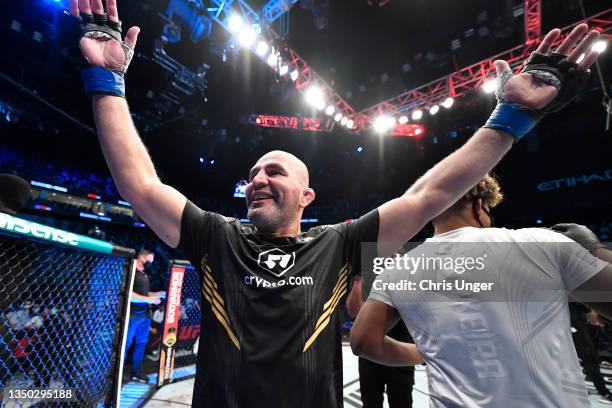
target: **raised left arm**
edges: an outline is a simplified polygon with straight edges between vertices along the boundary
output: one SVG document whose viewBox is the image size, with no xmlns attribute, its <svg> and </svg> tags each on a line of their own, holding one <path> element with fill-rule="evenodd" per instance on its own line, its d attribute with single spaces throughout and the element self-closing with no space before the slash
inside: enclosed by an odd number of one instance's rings
<svg viewBox="0 0 612 408">
<path fill-rule="evenodd" d="M 405 194 L 382 205 L 378 208 L 380 218 L 378 247 L 380 255 L 390 255 L 404 244 L 418 232 L 427 222 L 441 213 L 455 202 L 482 179 L 486 173 L 490 171 L 510 149 L 515 139 L 508 133 L 495 129 L 481 128 L 459 149 L 438 163 L 416 182 Z"/>
<path fill-rule="evenodd" d="M 389 366 L 405 366 L 421 364 L 423 361 L 414 344 L 401 342 L 391 338 L 385 335 L 400 319 L 399 315 L 395 309 L 382 302 L 374 300 L 368 300 L 361 308 L 350 333 L 350 345 L 354 354 L 375 362 Z"/>
<path fill-rule="evenodd" d="M 378 242 L 378 247 L 380 255 L 390 255 L 408 241 L 430 220 L 444 211 L 481 180 L 501 159 L 509 150 L 513 143 L 529 132 L 545 114 L 558 111 L 571 102 L 586 83 L 589 72 L 588 68 L 596 60 L 598 53 L 588 49 L 600 34 L 596 31 L 588 32 L 587 24 L 579 24 L 553 53 L 549 51 L 561 33 L 559 29 L 550 31 L 519 74 L 514 75 L 506 61 L 494 61 L 498 81 L 497 95 L 499 103 L 484 128 L 479 129 L 466 144 L 436 165 L 423 176 L 403 195 L 382 205 L 379 209 L 380 220 Z M 578 64 L 581 54 L 586 54 Z"/>
</svg>

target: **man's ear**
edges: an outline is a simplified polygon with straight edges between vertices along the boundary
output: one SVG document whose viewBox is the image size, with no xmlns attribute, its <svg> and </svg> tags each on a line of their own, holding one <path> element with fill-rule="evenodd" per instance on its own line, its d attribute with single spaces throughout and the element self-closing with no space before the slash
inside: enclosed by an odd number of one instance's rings
<svg viewBox="0 0 612 408">
<path fill-rule="evenodd" d="M 311 188 L 307 188 L 305 189 L 304 189 L 300 198 L 300 207 L 303 208 L 307 207 L 309 205 L 314 201 L 316 196 L 315 191 Z"/>
</svg>

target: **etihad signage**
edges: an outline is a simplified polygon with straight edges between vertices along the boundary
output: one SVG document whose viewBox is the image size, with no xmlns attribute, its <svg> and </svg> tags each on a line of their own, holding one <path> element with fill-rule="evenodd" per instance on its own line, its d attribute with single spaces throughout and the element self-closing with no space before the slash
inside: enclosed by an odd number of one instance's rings
<svg viewBox="0 0 612 408">
<path fill-rule="evenodd" d="M 541 191 L 549 191 L 564 188 L 572 188 L 578 185 L 585 185 L 594 182 L 604 182 L 612 180 L 612 169 L 609 169 L 602 172 L 569 177 L 560 179 L 541 182 L 537 185 L 537 189 Z"/>
</svg>

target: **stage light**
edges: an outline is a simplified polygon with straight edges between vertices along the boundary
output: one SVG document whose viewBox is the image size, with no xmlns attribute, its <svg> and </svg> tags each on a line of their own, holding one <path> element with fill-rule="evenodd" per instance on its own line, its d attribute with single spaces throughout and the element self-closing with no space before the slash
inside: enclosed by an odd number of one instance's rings
<svg viewBox="0 0 612 408">
<path fill-rule="evenodd" d="M 325 113 L 330 116 L 334 114 L 335 109 L 333 105 L 330 105 L 326 108 Z"/>
<path fill-rule="evenodd" d="M 334 117 L 334 119 L 337 123 L 338 122 L 342 119 L 343 115 L 341 113 L 337 113 Z"/>
<path fill-rule="evenodd" d="M 262 57 L 267 53 L 269 48 L 268 44 L 264 41 L 259 41 L 256 48 L 256 54 Z"/>
<path fill-rule="evenodd" d="M 362 152 L 364 150 L 362 146 L 358 146 L 356 150 L 358 152 Z"/>
<path fill-rule="evenodd" d="M 422 118 L 423 114 L 424 113 L 420 110 L 418 109 L 414 111 L 413 111 L 411 116 L 412 120 L 420 120 Z"/>
<path fill-rule="evenodd" d="M 346 124 L 346 127 L 350 129 L 353 129 L 354 125 L 354 121 L 349 119 Z"/>
<path fill-rule="evenodd" d="M 602 53 L 606 50 L 607 46 L 607 42 L 604 40 L 599 40 L 594 43 L 591 49 L 593 51 L 601 54 Z"/>
<path fill-rule="evenodd" d="M 243 22 L 241 16 L 237 14 L 234 14 L 229 17 L 228 22 L 229 31 L 236 32 L 242 28 Z"/>
<path fill-rule="evenodd" d="M 384 133 L 395 125 L 395 118 L 392 117 L 380 116 L 375 119 L 374 124 L 374 128 L 377 132 L 382 133 Z"/>
<path fill-rule="evenodd" d="M 289 69 L 290 68 L 286 65 L 281 65 L 279 69 L 279 75 L 282 76 L 286 75 L 288 73 Z"/>
<path fill-rule="evenodd" d="M 421 128 L 417 128 L 414 133 L 416 134 L 414 135 L 420 135 L 422 133 L 422 129 Z"/>
<path fill-rule="evenodd" d="M 580 64 L 584 59 L 586 55 L 585 53 L 582 53 L 578 58 L 576 61 L 576 64 Z"/>
<path fill-rule="evenodd" d="M 408 121 L 408 117 L 404 115 L 402 115 L 401 117 L 400 115 L 398 122 L 403 125 L 407 123 Z"/>
<path fill-rule="evenodd" d="M 345 126 L 347 123 L 349 119 L 347 117 L 343 117 L 340 122 L 341 124 L 341 125 Z"/>
<path fill-rule="evenodd" d="M 290 77 L 293 82 L 294 82 L 298 79 L 299 75 L 299 73 L 297 69 L 295 69 L 291 72 Z"/>
<path fill-rule="evenodd" d="M 204 159 L 205 161 L 204 157 L 200 157 L 199 159 L 200 163 L 204 163 Z"/>
<path fill-rule="evenodd" d="M 210 161 L 210 164 L 213 165 L 215 164 L 215 160 L 214 159 Z"/>
<path fill-rule="evenodd" d="M 251 45 L 255 42 L 257 35 L 253 29 L 253 28 L 249 26 L 242 28 L 238 36 L 238 40 L 243 46 L 247 47 L 251 47 Z"/>
<path fill-rule="evenodd" d="M 445 108 L 448 109 L 450 109 L 454 103 L 454 98 L 452 97 L 448 97 L 443 101 L 441 105 Z"/>
<path fill-rule="evenodd" d="M 323 110 L 325 107 L 325 101 L 321 100 L 315 104 L 315 108 L 318 110 Z"/>
<path fill-rule="evenodd" d="M 439 109 L 440 109 L 438 105 L 433 105 L 429 110 L 430 115 L 432 115 L 432 116 L 438 113 Z"/>
<path fill-rule="evenodd" d="M 268 56 L 267 61 L 268 65 L 273 67 L 276 65 L 277 61 L 278 58 L 276 54 L 272 54 L 272 53 Z"/>
<path fill-rule="evenodd" d="M 496 90 L 497 86 L 497 79 L 493 78 L 493 79 L 486 80 L 482 86 L 483 91 L 486 93 L 492 93 Z"/>
<path fill-rule="evenodd" d="M 306 92 L 305 97 L 306 101 L 312 106 L 318 107 L 322 105 L 321 109 L 325 108 L 324 96 L 323 92 L 319 87 L 315 86 L 311 86 Z"/>
</svg>

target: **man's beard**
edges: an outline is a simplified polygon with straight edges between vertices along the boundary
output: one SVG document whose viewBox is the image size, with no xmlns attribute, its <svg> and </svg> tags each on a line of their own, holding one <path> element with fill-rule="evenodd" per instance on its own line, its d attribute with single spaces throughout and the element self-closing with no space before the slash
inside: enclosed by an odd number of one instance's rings
<svg viewBox="0 0 612 408">
<path fill-rule="evenodd" d="M 290 221 L 291 215 L 283 212 L 277 206 L 264 208 L 249 209 L 247 215 L 251 223 L 260 231 L 273 233 L 278 231 L 288 224 Z"/>
</svg>

